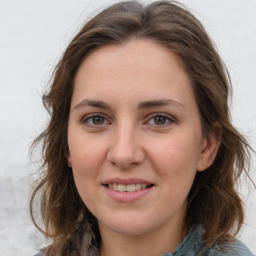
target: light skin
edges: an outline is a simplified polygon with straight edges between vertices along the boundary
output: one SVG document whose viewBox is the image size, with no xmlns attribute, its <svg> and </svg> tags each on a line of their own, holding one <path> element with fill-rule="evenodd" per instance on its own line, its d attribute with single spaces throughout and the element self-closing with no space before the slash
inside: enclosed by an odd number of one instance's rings
<svg viewBox="0 0 256 256">
<path fill-rule="evenodd" d="M 190 78 L 184 69 L 181 60 L 168 49 L 150 40 L 142 39 L 134 39 L 122 44 L 113 44 L 105 46 L 93 52 L 84 60 L 76 74 L 70 112 L 68 130 L 68 142 L 70 154 L 68 158 L 68 164 L 73 170 L 74 179 L 79 193 L 84 203 L 98 220 L 102 242 L 100 250 L 101 255 L 122 256 L 142 255 L 153 256 L 174 251 L 176 247 L 182 240 L 187 231 L 183 229 L 188 195 L 196 173 L 203 171 L 211 165 L 216 155 L 219 144 L 212 132 L 203 136 L 198 108 L 195 99 Z M 148 183 L 149 188 L 138 190 L 146 193 L 131 192 L 135 197 L 129 196 L 129 192 L 119 192 L 109 188 L 107 184 L 116 181 L 120 183 Z"/>
</svg>

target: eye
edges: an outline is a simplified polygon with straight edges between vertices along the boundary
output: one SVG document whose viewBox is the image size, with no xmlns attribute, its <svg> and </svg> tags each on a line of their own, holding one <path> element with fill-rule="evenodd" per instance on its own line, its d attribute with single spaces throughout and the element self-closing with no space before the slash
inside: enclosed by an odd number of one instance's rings
<svg viewBox="0 0 256 256">
<path fill-rule="evenodd" d="M 88 126 L 102 126 L 108 124 L 109 124 L 108 120 L 104 117 L 100 115 L 90 115 L 83 118 L 82 123 Z"/>
<path fill-rule="evenodd" d="M 152 115 L 150 119 L 148 119 L 147 123 L 151 125 L 158 126 L 165 126 L 175 122 L 174 119 L 169 116 L 170 115 L 164 114 L 157 114 L 159 113 Z"/>
<path fill-rule="evenodd" d="M 164 125 L 166 123 L 167 119 L 166 117 L 162 116 L 157 116 L 153 118 L 154 122 L 154 124 L 159 125 Z"/>
</svg>

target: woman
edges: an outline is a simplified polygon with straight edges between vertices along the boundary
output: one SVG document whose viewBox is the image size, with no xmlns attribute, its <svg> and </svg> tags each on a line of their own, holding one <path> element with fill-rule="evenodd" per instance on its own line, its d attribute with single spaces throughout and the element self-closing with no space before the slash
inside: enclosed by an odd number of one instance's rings
<svg viewBox="0 0 256 256">
<path fill-rule="evenodd" d="M 43 255 L 230 255 L 252 255 L 247 247 L 234 238 L 243 223 L 243 213 L 242 202 L 233 186 L 247 165 L 250 148 L 245 139 L 235 130 L 230 121 L 228 103 L 229 92 L 231 88 L 228 73 L 206 32 L 197 19 L 187 10 L 176 2 L 162 1 L 144 6 L 133 0 L 112 5 L 88 22 L 75 37 L 67 48 L 56 69 L 50 90 L 42 99 L 51 116 L 48 126 L 35 142 L 43 142 L 44 171 L 32 195 L 31 210 L 33 220 L 36 224 L 33 208 L 37 194 L 41 192 L 41 212 L 44 228 L 37 227 L 53 242 L 42 251 Z"/>
</svg>

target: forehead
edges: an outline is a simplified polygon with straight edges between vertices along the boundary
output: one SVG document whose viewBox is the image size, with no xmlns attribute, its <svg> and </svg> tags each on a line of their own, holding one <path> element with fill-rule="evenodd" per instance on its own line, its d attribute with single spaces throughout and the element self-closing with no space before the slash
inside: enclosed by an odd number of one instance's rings
<svg viewBox="0 0 256 256">
<path fill-rule="evenodd" d="M 88 55 L 82 63 L 78 70 L 78 74 L 81 66 L 85 69 L 94 68 L 99 68 L 103 65 L 105 69 L 105 63 L 109 61 L 112 65 L 116 63 L 116 72 L 128 67 L 130 68 L 132 67 L 136 70 L 139 64 L 143 64 L 144 68 L 150 67 L 152 69 L 160 67 L 159 64 L 164 64 L 170 68 L 172 68 L 173 64 L 177 65 L 181 69 L 185 71 L 184 64 L 180 57 L 173 52 L 168 47 L 161 44 L 151 39 L 133 39 L 120 43 L 114 43 L 108 44 L 97 49 Z M 164 66 L 162 65 L 162 69 Z"/>
<path fill-rule="evenodd" d="M 172 93 L 177 99 L 186 93 L 193 94 L 192 83 L 189 75 L 185 70 L 181 59 L 168 48 L 148 39 L 136 39 L 120 44 L 109 44 L 98 49 L 93 52 L 84 60 L 79 68 L 75 78 L 74 98 L 86 97 L 86 95 L 91 95 L 103 98 L 113 95 L 118 96 L 123 98 L 130 95 L 134 97 L 139 96 L 148 97 L 163 98 L 164 94 Z"/>
</svg>

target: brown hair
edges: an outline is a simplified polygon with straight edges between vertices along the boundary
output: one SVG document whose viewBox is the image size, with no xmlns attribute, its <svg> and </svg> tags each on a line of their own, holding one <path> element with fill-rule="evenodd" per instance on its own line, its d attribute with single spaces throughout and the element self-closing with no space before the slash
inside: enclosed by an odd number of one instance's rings
<svg viewBox="0 0 256 256">
<path fill-rule="evenodd" d="M 46 237 L 52 239 L 52 243 L 47 249 L 47 255 L 70 255 L 83 253 L 85 255 L 97 255 L 100 244 L 100 237 L 96 219 L 88 210 L 78 195 L 71 170 L 67 164 L 67 157 L 69 153 L 67 142 L 67 127 L 75 75 L 82 61 L 93 51 L 107 44 L 114 43 L 121 43 L 133 38 L 146 38 L 151 39 L 168 48 L 181 58 L 187 71 L 193 80 L 195 94 L 202 121 L 202 126 L 205 133 L 209 132 L 213 123 L 218 122 L 222 129 L 221 144 L 215 161 L 206 171 L 197 173 L 196 177 L 188 197 L 188 204 L 186 222 L 189 225 L 200 223 L 206 228 L 205 237 L 205 245 L 209 246 L 217 241 L 229 238 L 238 232 L 243 222 L 243 213 L 242 202 L 234 188 L 236 181 L 249 163 L 249 146 L 244 138 L 231 124 L 228 103 L 231 85 L 228 73 L 205 30 L 199 21 L 185 8 L 175 1 L 158 1 L 145 6 L 135 1 L 128 1 L 115 4 L 103 11 L 84 25 L 68 46 L 56 68 L 49 91 L 43 98 L 44 104 L 50 114 L 50 121 L 44 132 L 37 138 L 34 144 L 43 143 L 43 157 L 42 174 L 32 194 L 30 206 L 33 221 Z M 35 198 L 40 194 L 41 211 L 44 227 L 44 232 L 36 223 L 34 210 Z"/>
</svg>

